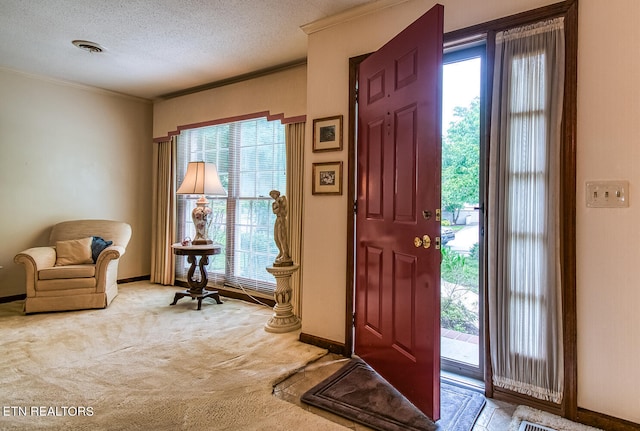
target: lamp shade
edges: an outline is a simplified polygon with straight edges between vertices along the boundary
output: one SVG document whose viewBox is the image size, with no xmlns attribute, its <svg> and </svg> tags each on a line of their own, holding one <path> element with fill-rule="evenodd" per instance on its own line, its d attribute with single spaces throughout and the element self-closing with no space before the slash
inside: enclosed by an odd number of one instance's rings
<svg viewBox="0 0 640 431">
<path fill-rule="evenodd" d="M 187 169 L 186 175 L 176 193 L 179 194 L 191 194 L 211 196 L 218 195 L 227 195 L 226 191 L 222 185 L 215 164 L 200 161 L 198 162 L 189 162 Z"/>
</svg>

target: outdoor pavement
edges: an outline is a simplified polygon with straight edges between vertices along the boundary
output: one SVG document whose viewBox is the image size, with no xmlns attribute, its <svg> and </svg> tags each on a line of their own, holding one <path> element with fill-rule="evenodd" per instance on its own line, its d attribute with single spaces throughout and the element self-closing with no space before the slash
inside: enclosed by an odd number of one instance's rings
<svg viewBox="0 0 640 431">
<path fill-rule="evenodd" d="M 441 356 L 447 358 L 457 361 L 473 365 L 478 367 L 479 361 L 479 353 L 478 336 L 470 335 L 446 329 L 441 329 Z"/>
<path fill-rule="evenodd" d="M 478 337 L 446 329 L 442 329 L 441 336 L 441 355 L 444 357 L 471 364 L 478 366 L 479 354 Z M 451 250 L 461 254 L 467 255 L 475 243 L 479 242 L 479 224 L 472 224 L 464 227 L 456 232 L 456 237 L 445 245 L 451 249 Z M 478 295 L 472 292 L 465 292 L 457 299 L 461 299 L 466 306 L 470 308 L 474 308 L 478 306 Z M 452 289 L 449 283 L 443 282 L 442 289 Z"/>
<path fill-rule="evenodd" d="M 457 252 L 461 254 L 468 254 L 474 244 L 479 242 L 479 224 L 471 224 L 473 225 L 468 225 L 456 232 L 456 238 L 450 241 L 445 245 L 452 250 Z"/>
</svg>

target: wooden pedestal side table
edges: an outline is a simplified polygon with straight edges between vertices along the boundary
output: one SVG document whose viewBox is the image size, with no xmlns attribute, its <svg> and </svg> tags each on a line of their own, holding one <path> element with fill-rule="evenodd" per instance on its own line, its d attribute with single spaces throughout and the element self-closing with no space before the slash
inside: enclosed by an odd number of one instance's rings
<svg viewBox="0 0 640 431">
<path fill-rule="evenodd" d="M 180 243 L 176 243 L 171 246 L 175 255 L 187 255 L 187 260 L 191 265 L 188 271 L 187 282 L 190 289 L 176 293 L 173 302 L 169 305 L 175 305 L 179 299 L 186 297 L 190 297 L 198 300 L 197 310 L 201 310 L 202 300 L 206 298 L 213 298 L 218 304 L 222 304 L 218 291 L 209 291 L 205 290 L 208 280 L 206 269 L 204 268 L 209 262 L 209 256 L 221 253 L 221 245 L 217 244 L 195 245 L 183 245 Z M 196 266 L 199 267 L 200 276 L 199 280 L 194 278 Z"/>
</svg>

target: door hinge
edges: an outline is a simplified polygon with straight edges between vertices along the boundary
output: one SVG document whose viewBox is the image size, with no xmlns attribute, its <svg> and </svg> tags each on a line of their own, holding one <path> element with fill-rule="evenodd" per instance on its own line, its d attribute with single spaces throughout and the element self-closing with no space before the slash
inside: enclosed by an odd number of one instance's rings
<svg viewBox="0 0 640 431">
<path fill-rule="evenodd" d="M 359 99 L 359 90 L 357 87 L 355 90 L 355 100 L 356 104 L 358 103 Z"/>
<path fill-rule="evenodd" d="M 352 324 L 354 328 L 356 325 L 356 315 L 357 314 L 353 313 L 352 318 Z"/>
<path fill-rule="evenodd" d="M 353 207 L 353 213 L 356 214 L 357 214 L 358 206 L 358 201 L 356 200 L 354 200 Z"/>
<path fill-rule="evenodd" d="M 442 221 L 441 220 L 441 209 L 439 208 L 435 210 L 436 214 L 436 222 Z"/>
</svg>

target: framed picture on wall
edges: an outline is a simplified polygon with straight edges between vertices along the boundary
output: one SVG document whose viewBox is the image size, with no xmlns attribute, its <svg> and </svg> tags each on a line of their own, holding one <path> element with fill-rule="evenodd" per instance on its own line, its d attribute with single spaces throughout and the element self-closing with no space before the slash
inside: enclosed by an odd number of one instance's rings
<svg viewBox="0 0 640 431">
<path fill-rule="evenodd" d="M 338 151 L 342 150 L 343 145 L 342 140 L 342 126 L 343 118 L 342 114 L 337 116 L 329 117 L 313 120 L 313 152 Z"/>
<path fill-rule="evenodd" d="M 325 163 L 313 163 L 313 177 L 312 194 L 341 195 L 342 193 L 342 162 L 329 162 Z"/>
</svg>

